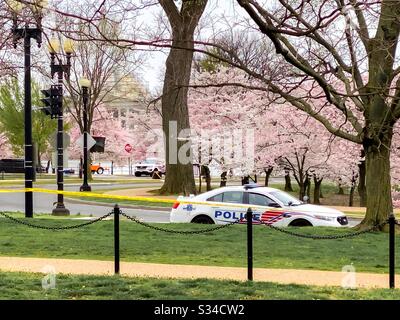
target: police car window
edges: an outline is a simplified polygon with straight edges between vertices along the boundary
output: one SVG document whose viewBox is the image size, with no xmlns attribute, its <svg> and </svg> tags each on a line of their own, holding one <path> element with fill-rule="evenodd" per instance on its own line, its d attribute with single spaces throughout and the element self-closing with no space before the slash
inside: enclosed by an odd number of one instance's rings
<svg viewBox="0 0 400 320">
<path fill-rule="evenodd" d="M 271 204 L 275 204 L 277 203 L 266 196 L 259 194 L 253 193 L 249 193 L 249 204 L 257 205 L 262 206 L 270 206 Z"/>
<path fill-rule="evenodd" d="M 207 199 L 207 201 L 220 202 L 222 202 L 223 194 L 224 193 L 219 193 L 221 194 L 218 194 L 214 196 Z"/>
<path fill-rule="evenodd" d="M 223 193 L 223 202 L 232 203 L 243 203 L 243 192 L 237 191 L 228 191 Z"/>
</svg>

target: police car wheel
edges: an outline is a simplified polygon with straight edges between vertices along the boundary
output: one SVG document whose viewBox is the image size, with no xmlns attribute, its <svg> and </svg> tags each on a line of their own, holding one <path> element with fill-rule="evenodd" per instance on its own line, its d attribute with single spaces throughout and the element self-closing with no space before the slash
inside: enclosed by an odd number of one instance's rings
<svg viewBox="0 0 400 320">
<path fill-rule="evenodd" d="M 198 217 L 193 218 L 191 222 L 193 223 L 206 224 L 214 224 L 214 221 L 209 217 L 205 215 L 199 215 L 201 216 L 196 216 Z"/>
<path fill-rule="evenodd" d="M 299 227 L 312 226 L 312 224 L 308 221 L 304 219 L 297 219 L 295 220 L 294 220 L 288 225 L 294 227 Z"/>
</svg>

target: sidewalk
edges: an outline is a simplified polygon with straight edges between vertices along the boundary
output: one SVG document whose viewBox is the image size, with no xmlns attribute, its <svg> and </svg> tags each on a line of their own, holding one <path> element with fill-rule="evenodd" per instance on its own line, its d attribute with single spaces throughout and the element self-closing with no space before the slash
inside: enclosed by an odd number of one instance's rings
<svg viewBox="0 0 400 320">
<path fill-rule="evenodd" d="M 199 266 L 191 265 L 178 265 L 147 263 L 143 263 L 121 262 L 121 275 L 131 277 L 148 277 L 186 279 L 189 278 L 203 278 L 247 281 L 247 269 L 236 267 Z M 55 268 L 56 273 L 82 275 L 113 275 L 114 265 L 112 261 L 85 260 L 66 259 L 34 258 L 0 257 L 0 271 L 43 273 L 44 267 L 51 266 Z M 283 284 L 291 284 L 325 286 L 341 286 L 343 280 L 349 277 L 349 273 L 329 271 L 285 269 L 274 269 L 254 268 L 254 281 L 273 282 Z M 359 273 L 355 273 L 355 288 L 388 288 L 389 278 L 387 274 Z M 396 278 L 396 287 L 400 288 L 400 277 Z"/>
</svg>

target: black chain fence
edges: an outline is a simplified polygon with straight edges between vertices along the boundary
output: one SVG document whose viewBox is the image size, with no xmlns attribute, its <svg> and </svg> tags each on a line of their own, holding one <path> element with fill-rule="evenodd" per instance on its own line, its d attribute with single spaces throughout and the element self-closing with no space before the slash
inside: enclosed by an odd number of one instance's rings
<svg viewBox="0 0 400 320">
<path fill-rule="evenodd" d="M 169 233 L 188 235 L 191 234 L 201 234 L 210 232 L 223 229 L 239 223 L 242 221 L 239 219 L 230 223 L 215 227 L 201 230 L 194 230 L 186 231 L 178 230 L 174 230 L 158 227 L 141 221 L 137 219 L 122 212 L 120 212 L 121 215 L 134 222 L 145 227 L 158 231 Z"/>
<path fill-rule="evenodd" d="M 144 227 L 157 231 L 175 234 L 187 235 L 198 234 L 203 234 L 227 228 L 240 223 L 247 223 L 248 280 L 253 280 L 253 226 L 254 220 L 259 224 L 264 225 L 269 228 L 282 233 L 295 237 L 319 240 L 331 240 L 349 238 L 359 236 L 379 229 L 389 223 L 389 255 L 390 259 L 389 268 L 389 273 L 390 277 L 389 284 L 390 288 L 394 288 L 395 284 L 395 225 L 400 225 L 393 214 L 385 221 L 365 229 L 358 231 L 332 235 L 313 235 L 291 231 L 289 228 L 281 228 L 259 219 L 255 219 L 250 208 L 247 210 L 246 219 L 238 219 L 232 222 L 214 227 L 198 230 L 174 230 L 157 226 L 141 221 L 135 217 L 122 212 L 117 204 L 112 211 L 100 217 L 87 222 L 70 226 L 57 226 L 53 227 L 36 224 L 28 222 L 24 219 L 18 219 L 0 211 L 0 216 L 22 225 L 33 228 L 55 231 L 60 231 L 76 229 L 91 225 L 101 221 L 112 215 L 114 216 L 114 256 L 115 274 L 119 274 L 120 263 L 119 246 L 119 217 L 122 216 Z"/>
<path fill-rule="evenodd" d="M 288 228 L 283 228 L 277 227 L 267 222 L 252 218 L 260 224 L 264 225 L 271 229 L 291 236 L 310 239 L 321 240 L 331 240 L 349 238 L 375 231 L 389 223 L 388 220 L 363 230 L 344 234 L 330 235 L 312 235 L 294 232 L 289 230 Z M 130 216 L 120 210 L 119 214 L 131 221 L 150 229 L 167 233 L 182 234 L 182 235 L 201 234 L 224 229 L 240 223 L 246 222 L 246 219 L 238 219 L 232 222 L 215 227 L 199 230 L 174 230 L 166 228 L 162 228 L 142 221 L 133 216 Z M 59 231 L 76 229 L 94 224 L 103 220 L 116 213 L 112 211 L 98 218 L 79 224 L 71 226 L 58 226 L 52 227 L 29 223 L 24 219 L 19 219 L 11 216 L 1 211 L 0 215 L 16 223 L 27 226 L 32 228 L 55 231 Z M 399 221 L 395 220 L 395 224 L 400 225 Z"/>
<path fill-rule="evenodd" d="M 27 226 L 28 227 L 39 229 L 49 230 L 54 231 L 62 231 L 75 229 L 87 226 L 96 223 L 105 219 L 113 214 L 113 211 L 110 212 L 98 218 L 94 219 L 90 221 L 75 225 L 69 226 L 64 226 L 58 227 L 60 226 L 52 227 L 39 225 L 30 223 L 25 220 L 15 218 L 3 212 L 0 212 L 0 216 L 2 216 L 16 223 Z"/>
</svg>

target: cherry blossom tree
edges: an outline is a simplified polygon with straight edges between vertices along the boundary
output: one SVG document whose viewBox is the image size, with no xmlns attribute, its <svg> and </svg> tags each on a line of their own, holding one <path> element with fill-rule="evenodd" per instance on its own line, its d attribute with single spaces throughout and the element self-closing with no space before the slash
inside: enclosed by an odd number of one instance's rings
<svg viewBox="0 0 400 320">
<path fill-rule="evenodd" d="M 316 194 L 320 194 L 319 189 L 323 178 L 348 180 L 348 176 L 352 177 L 357 164 L 357 145 L 336 137 L 325 130 L 322 124 L 283 101 L 278 99 L 273 95 L 267 96 L 262 92 L 248 89 L 255 84 L 242 72 L 231 68 L 221 67 L 216 71 L 196 74 L 192 83 L 189 98 L 190 115 L 195 138 L 195 145 L 205 149 L 206 153 L 197 152 L 197 159 L 203 164 L 208 164 L 215 159 L 225 171 L 230 167 L 222 167 L 228 163 L 232 168 L 239 169 L 250 160 L 246 157 L 240 158 L 226 152 L 224 142 L 233 140 L 230 146 L 242 148 L 242 139 L 235 138 L 230 128 L 245 130 L 251 128 L 254 132 L 253 146 L 255 150 L 253 171 L 265 171 L 267 177 L 273 168 L 285 169 L 290 168 L 300 188 L 300 199 L 304 196 L 311 176 L 316 184 Z M 212 140 L 216 141 L 212 147 L 221 152 L 216 152 L 206 143 Z M 228 82 L 239 83 L 244 86 L 224 86 Z M 330 117 L 337 116 L 333 109 Z M 319 100 L 312 102 L 316 105 L 320 104 Z M 346 130 L 344 121 L 342 130 Z M 209 135 L 200 135 L 206 131 Z M 315 197 L 317 204 L 320 197 Z"/>
<path fill-rule="evenodd" d="M 260 66 L 231 59 L 232 64 L 245 70 L 252 77 L 262 80 L 264 87 L 280 96 L 295 107 L 319 121 L 330 133 L 363 146 L 366 160 L 367 214 L 360 227 L 374 225 L 385 221 L 392 210 L 390 167 L 390 155 L 393 136 L 393 126 L 400 117 L 400 86 L 399 69 L 397 65 L 397 47 L 399 42 L 400 26 L 398 18 L 400 14 L 400 2 L 387 0 L 375 1 L 323 1 L 319 2 L 301 1 L 281 1 L 268 5 L 255 0 L 237 0 L 238 4 L 245 10 L 249 18 L 249 32 L 258 29 L 261 34 L 269 39 L 277 54 L 275 61 L 281 63 L 281 77 L 272 77 L 267 65 Z M 322 110 L 315 107 L 310 101 L 311 96 L 315 99 L 324 100 L 353 127 L 351 132 L 338 127 Z M 309 83 L 310 87 L 319 88 L 318 97 L 311 91 L 306 95 L 299 96 L 294 89 L 305 83 Z M 349 105 L 350 101 L 355 107 Z"/>
<path fill-rule="evenodd" d="M 4 133 L 0 133 L 0 159 L 5 158 L 9 158 L 13 156 L 12 150 Z"/>
<path fill-rule="evenodd" d="M 111 117 L 110 113 L 104 106 L 100 105 L 94 110 L 93 123 L 92 128 L 89 133 L 92 136 L 101 136 L 106 138 L 105 143 L 105 149 L 104 154 L 108 159 L 112 159 L 116 163 L 120 163 L 128 157 L 126 152 L 124 149 L 125 144 L 133 142 L 133 137 L 130 131 L 122 127 L 120 121 Z M 79 159 L 82 155 L 83 149 L 76 142 L 78 138 L 82 135 L 80 128 L 76 123 L 71 121 L 69 122 L 75 124 L 70 131 L 72 145 L 69 150 L 71 158 Z"/>
</svg>

